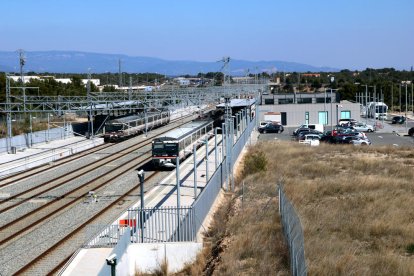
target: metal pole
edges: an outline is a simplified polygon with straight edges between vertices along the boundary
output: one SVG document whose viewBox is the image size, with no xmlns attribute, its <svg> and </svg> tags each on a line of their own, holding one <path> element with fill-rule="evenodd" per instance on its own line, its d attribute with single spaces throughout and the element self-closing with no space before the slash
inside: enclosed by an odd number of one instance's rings
<svg viewBox="0 0 414 276">
<path fill-rule="evenodd" d="M 7 112 L 6 117 L 7 115 L 7 137 L 6 141 L 7 145 L 7 152 L 11 153 L 12 131 L 12 122 L 11 115 L 12 117 L 11 108 L 11 96 L 10 79 L 7 73 L 5 74 L 6 78 L 6 98 Z"/>
<path fill-rule="evenodd" d="M 30 132 L 30 136 L 29 147 L 31 148 L 33 145 L 33 141 L 32 137 L 33 133 L 32 122 L 32 113 L 30 113 L 29 116 Z"/>
<path fill-rule="evenodd" d="M 373 100 L 374 104 L 374 128 L 376 128 L 377 124 L 376 116 L 377 112 L 377 106 L 376 102 L 377 104 L 376 93 L 376 85 L 374 85 L 374 96 Z"/>
<path fill-rule="evenodd" d="M 411 83 L 411 111 L 413 114 L 414 117 L 414 95 L 413 91 L 414 83 Z"/>
<path fill-rule="evenodd" d="M 368 85 L 364 85 L 366 86 L 366 90 L 365 95 L 366 95 L 365 104 L 366 102 L 365 106 L 365 110 L 366 124 L 368 124 Z"/>
<path fill-rule="evenodd" d="M 226 124 L 224 123 L 222 123 L 222 157 L 221 164 L 222 168 L 223 182 L 226 182 L 226 165 L 224 161 L 225 160 L 226 148 L 226 136 L 225 138 Z M 227 189 L 226 190 L 227 192 Z"/>
<path fill-rule="evenodd" d="M 177 237 L 178 237 L 177 241 L 180 241 L 180 202 L 180 179 L 179 158 L 177 155 L 176 160 L 176 176 L 177 194 Z"/>
<path fill-rule="evenodd" d="M 193 167 L 194 173 L 194 199 L 198 198 L 197 197 L 197 167 L 196 150 L 196 146 L 194 143 L 193 148 L 193 155 L 194 169 Z"/>
<path fill-rule="evenodd" d="M 402 107 L 401 100 L 401 84 L 399 84 L 399 113 L 401 113 L 401 105 Z"/>
<path fill-rule="evenodd" d="M 405 131 L 407 134 L 407 98 L 408 100 L 407 96 L 408 86 L 406 82 L 405 87 L 405 97 L 406 95 L 405 100 Z"/>
<path fill-rule="evenodd" d="M 50 121 L 50 113 L 48 113 L 47 116 L 47 131 L 46 142 L 49 142 L 49 133 L 50 125 L 49 127 Z"/>
<path fill-rule="evenodd" d="M 208 138 L 205 139 L 206 151 L 206 159 L 205 157 L 206 161 L 206 185 L 207 185 L 209 178 L 209 174 L 208 159 L 208 154 L 209 156 L 208 149 Z"/>
<path fill-rule="evenodd" d="M 326 124 L 326 119 L 327 121 L 326 114 L 326 87 L 324 90 L 324 127 Z"/>
<path fill-rule="evenodd" d="M 332 95 L 333 97 L 332 92 L 332 88 L 330 88 L 330 99 L 331 105 L 330 103 L 331 109 L 331 134 L 333 131 L 333 113 L 332 115 L 333 111 L 332 108 L 333 108 L 332 104 L 333 100 L 332 102 Z"/>
<path fill-rule="evenodd" d="M 215 145 L 215 171 L 217 170 L 218 164 L 218 159 L 217 144 L 217 128 L 214 129 Z"/>
<path fill-rule="evenodd" d="M 229 175 L 230 179 L 229 179 L 232 192 L 234 192 L 234 183 L 233 168 L 232 164 L 233 158 L 233 154 L 234 136 L 234 120 L 231 116 L 230 127 L 230 133 L 231 137 L 230 140 L 231 146 L 229 152 Z"/>
<path fill-rule="evenodd" d="M 138 175 L 140 183 L 140 196 L 141 200 L 140 204 L 141 208 L 140 213 L 140 219 L 141 237 L 141 241 L 143 244 L 144 240 L 144 211 L 145 207 L 144 194 L 144 184 L 145 174 L 144 170 L 140 170 L 138 173 Z M 128 221 L 128 226 L 129 224 L 129 219 Z"/>
</svg>

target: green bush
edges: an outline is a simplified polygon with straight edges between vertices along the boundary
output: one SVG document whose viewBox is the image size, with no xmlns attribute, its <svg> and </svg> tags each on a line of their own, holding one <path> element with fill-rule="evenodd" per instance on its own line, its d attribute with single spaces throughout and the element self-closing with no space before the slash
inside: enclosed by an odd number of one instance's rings
<svg viewBox="0 0 414 276">
<path fill-rule="evenodd" d="M 244 161 L 243 174 L 245 176 L 249 174 L 259 173 L 257 172 L 265 171 L 267 167 L 267 161 L 266 157 L 264 153 L 260 151 L 256 151 L 258 152 L 249 152 Z"/>
</svg>

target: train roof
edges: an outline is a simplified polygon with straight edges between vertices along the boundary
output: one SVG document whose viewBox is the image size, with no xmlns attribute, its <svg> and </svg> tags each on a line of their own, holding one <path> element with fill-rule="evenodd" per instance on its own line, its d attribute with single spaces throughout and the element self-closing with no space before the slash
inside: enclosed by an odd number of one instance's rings
<svg viewBox="0 0 414 276">
<path fill-rule="evenodd" d="M 229 106 L 232 107 L 249 107 L 254 104 L 255 104 L 256 100 L 254 99 L 249 99 L 245 98 L 247 99 L 230 99 L 230 103 Z M 225 108 L 225 103 L 222 103 L 216 106 L 218 108 Z"/>
<path fill-rule="evenodd" d="M 126 123 L 140 119 L 144 118 L 144 113 L 142 113 L 138 115 L 134 115 L 123 117 L 115 118 L 109 121 L 108 123 L 112 124 L 115 123 L 115 124 L 118 123 L 123 124 L 121 123 Z M 149 117 L 153 115 L 157 115 L 161 113 L 159 112 L 148 112 L 147 115 Z"/>
<path fill-rule="evenodd" d="M 183 138 L 197 130 L 204 127 L 213 122 L 212 120 L 196 120 L 198 121 L 193 121 L 186 124 L 180 127 L 170 131 L 154 139 L 155 140 L 163 140 L 161 141 L 168 140 L 179 140 Z"/>
</svg>

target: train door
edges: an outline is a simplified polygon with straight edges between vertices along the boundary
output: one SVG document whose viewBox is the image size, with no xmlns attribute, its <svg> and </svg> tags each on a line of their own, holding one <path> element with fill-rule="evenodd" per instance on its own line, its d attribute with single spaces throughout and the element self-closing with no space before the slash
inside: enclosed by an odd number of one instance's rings
<svg viewBox="0 0 414 276">
<path fill-rule="evenodd" d="M 287 125 L 287 116 L 286 112 L 281 112 L 281 121 L 282 125 Z"/>
</svg>

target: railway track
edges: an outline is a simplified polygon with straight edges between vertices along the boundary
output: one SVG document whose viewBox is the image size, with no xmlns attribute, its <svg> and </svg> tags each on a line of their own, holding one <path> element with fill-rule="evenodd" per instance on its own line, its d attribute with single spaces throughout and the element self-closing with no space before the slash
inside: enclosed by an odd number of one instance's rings
<svg viewBox="0 0 414 276">
<path fill-rule="evenodd" d="M 1 188 L 14 183 L 28 178 L 37 174 L 43 173 L 43 172 L 54 169 L 59 166 L 61 166 L 79 159 L 90 154 L 95 153 L 102 150 L 107 148 L 113 146 L 113 144 L 104 144 L 75 154 L 58 160 L 53 162 L 53 168 L 49 165 L 41 165 L 37 167 L 32 168 L 20 173 L 11 175 L 4 177 L 0 177 L 0 188 Z"/>
<path fill-rule="evenodd" d="M 114 201 L 75 229 L 61 238 L 56 242 L 50 245 L 50 247 L 40 254 L 38 256 L 16 271 L 12 274 L 19 275 L 36 275 L 39 271 L 39 269 L 47 275 L 52 275 L 58 272 L 59 270 L 78 248 L 82 246 L 77 236 L 82 234 L 86 226 L 94 223 L 102 217 L 106 216 L 106 213 L 112 208 L 117 208 L 118 204 L 126 198 L 139 194 L 140 185 L 135 185 L 135 186 L 120 196 Z M 56 254 L 61 254 L 63 251 L 67 251 L 63 255 L 60 261 L 56 261 L 54 264 L 50 265 L 50 256 Z M 161 172 L 155 172 L 149 175 L 148 175 L 146 180 L 149 181 Z M 72 250 L 63 250 L 63 248 L 68 248 L 69 246 Z M 48 271 L 44 271 L 45 267 L 49 267 Z"/>
<path fill-rule="evenodd" d="M 83 176 L 93 170 L 100 167 L 105 164 L 116 161 L 126 155 L 142 148 L 147 145 L 151 144 L 151 141 L 144 142 L 146 141 L 128 147 L 120 152 L 115 154 L 109 154 L 97 161 L 75 171 L 69 172 L 54 178 L 46 182 L 41 183 L 25 189 L 21 192 L 18 192 L 5 198 L 0 201 L 0 214 L 30 200 L 40 196 L 45 193 L 62 186 L 75 179 Z M 14 179 L 7 183 L 1 183 L 0 188 L 9 185 L 18 181 L 19 180 Z M 150 136 L 148 139 L 155 137 L 155 136 L 166 132 L 175 127 L 171 127 L 158 134 Z M 75 161 L 80 158 L 77 158 L 63 163 L 62 165 L 75 160 Z M 90 154 L 97 152 L 97 150 L 89 153 Z M 25 179 L 29 176 L 25 176 L 21 179 Z M 51 168 L 47 168 L 43 170 L 46 171 Z M 33 173 L 31 176 L 35 175 L 37 173 Z M 11 202 L 14 200 L 19 202 Z M 80 156 L 83 157 L 87 154 Z"/>
<path fill-rule="evenodd" d="M 30 211 L 21 216 L 16 216 L 15 219 L 8 221 L 0 227 L 0 252 L 6 248 L 10 247 L 24 237 L 42 227 L 43 224 L 56 219 L 61 215 L 77 205 L 80 205 L 85 199 L 87 192 L 92 190 L 99 192 L 100 190 L 112 185 L 115 180 L 121 176 L 132 171 L 146 162 L 151 158 L 149 152 L 141 155 L 138 159 L 136 154 L 132 160 L 128 159 L 98 178 L 87 182 L 67 192 L 48 199 L 49 201 L 41 206 Z M 16 194 L 5 200 L 0 201 L 0 206 L 4 206 L 0 210 L 0 214 L 4 213 L 11 212 L 25 202 L 35 199 L 41 198 L 46 193 L 64 185 L 69 181 L 60 181 L 59 184 L 53 183 L 60 178 L 56 177 L 53 181 L 49 181 L 43 185 L 37 185 L 28 191 Z M 89 169 L 105 166 L 103 165 L 118 160 L 126 155 L 143 148 L 152 142 L 143 141 L 137 145 L 133 145 L 122 152 L 97 161 L 98 165 L 89 167 Z M 34 260 L 24 266 L 19 270 L 11 274 L 20 274 L 34 266 L 34 262 L 40 262 L 55 252 L 55 248 L 61 248 L 65 241 L 61 241 L 52 246 L 44 252 L 39 257 L 33 256 Z M 103 215 L 110 207 L 104 207 L 96 216 L 92 216 L 72 233 L 67 235 L 62 240 L 69 239 L 94 220 Z M 138 185 L 134 185 L 134 187 L 117 199 L 115 205 L 133 192 L 137 194 Z M 88 169 L 85 171 L 79 171 L 68 173 L 68 177 L 74 178 L 86 175 Z M 64 263 L 73 253 L 80 246 L 77 244 L 75 249 L 59 259 L 59 263 Z M 146 181 L 158 174 L 155 173 L 145 179 Z M 30 178 L 29 174 L 20 177 L 22 179 Z M 79 158 L 78 157 L 72 160 L 66 160 L 65 164 Z M 173 126 L 164 131 L 168 131 L 177 126 Z M 15 200 L 20 201 L 19 203 L 11 202 Z M 181 117 L 180 125 L 184 123 Z M 82 157 L 87 156 L 86 152 Z M 40 171 L 47 171 L 49 168 Z M 10 177 L 9 180 L 14 182 L 16 178 L 12 181 Z"/>
</svg>

